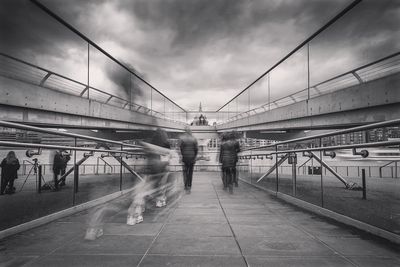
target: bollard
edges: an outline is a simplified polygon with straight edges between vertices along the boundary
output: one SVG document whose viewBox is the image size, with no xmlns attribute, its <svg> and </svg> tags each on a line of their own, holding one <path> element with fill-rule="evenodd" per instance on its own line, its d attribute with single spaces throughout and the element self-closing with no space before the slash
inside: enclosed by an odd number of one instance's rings
<svg viewBox="0 0 400 267">
<path fill-rule="evenodd" d="M 365 173 L 365 169 L 362 169 L 362 190 L 363 194 L 362 199 L 366 200 L 366 182 Z"/>
</svg>

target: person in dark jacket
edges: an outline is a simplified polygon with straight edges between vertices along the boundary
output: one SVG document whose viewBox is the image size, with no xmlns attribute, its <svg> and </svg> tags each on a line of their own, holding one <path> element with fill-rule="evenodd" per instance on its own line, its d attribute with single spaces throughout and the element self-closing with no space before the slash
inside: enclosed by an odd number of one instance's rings
<svg viewBox="0 0 400 267">
<path fill-rule="evenodd" d="M 238 157 L 237 155 L 239 151 L 239 143 L 235 139 L 234 133 L 230 133 L 223 136 L 221 145 L 220 150 L 219 162 L 220 162 L 222 166 L 223 178 L 224 189 L 229 188 L 230 193 L 234 192 L 233 191 L 233 183 L 235 182 L 236 170 L 236 165 Z"/>
<path fill-rule="evenodd" d="M 57 150 L 54 156 L 53 164 L 54 182 L 54 186 L 55 190 L 58 190 L 59 188 L 58 186 L 60 181 L 58 179 L 58 175 L 59 175 L 63 176 L 66 172 L 66 168 L 67 164 L 70 159 L 70 157 L 67 153 L 67 155 L 63 155 L 64 150 L 59 150 L 58 152 Z M 61 181 L 62 185 L 65 185 L 65 179 L 64 179 Z"/>
<path fill-rule="evenodd" d="M 190 193 L 192 185 L 193 170 L 197 155 L 198 151 L 198 144 L 196 138 L 192 136 L 190 128 L 186 126 L 185 132 L 180 138 L 180 149 L 182 158 L 183 166 L 183 172 L 184 184 L 186 192 Z"/>
<path fill-rule="evenodd" d="M 0 194 L 3 195 L 5 191 L 6 193 L 11 194 L 15 193 L 14 182 L 14 180 L 18 178 L 18 176 L 17 172 L 20 168 L 20 164 L 16 156 L 14 151 L 10 151 L 7 155 L 2 161 L 0 165 L 2 170 L 1 171 L 1 190 Z M 9 187 L 6 189 L 7 185 Z"/>
<path fill-rule="evenodd" d="M 238 156 L 239 151 L 240 153 L 240 144 L 237 138 L 236 132 L 231 132 L 231 141 L 232 139 L 234 143 L 234 147 L 236 152 L 235 166 L 234 171 L 234 179 L 233 181 L 236 187 L 238 187 L 238 173 L 236 167 L 236 165 L 239 159 Z"/>
</svg>

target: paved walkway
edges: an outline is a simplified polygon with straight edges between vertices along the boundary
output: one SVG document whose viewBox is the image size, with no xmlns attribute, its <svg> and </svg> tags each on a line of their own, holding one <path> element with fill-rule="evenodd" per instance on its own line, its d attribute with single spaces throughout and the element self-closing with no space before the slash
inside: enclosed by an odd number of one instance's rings
<svg viewBox="0 0 400 267">
<path fill-rule="evenodd" d="M 232 195 L 222 189 L 219 175 L 215 173 L 195 173 L 192 193 L 182 197 L 176 205 L 167 205 L 167 210 L 151 208 L 146 210 L 143 223 L 133 226 L 126 225 L 127 209 L 122 210 L 108 218 L 104 229 L 105 235 L 94 241 L 83 240 L 88 215 L 88 211 L 82 212 L 0 241 L 1 252 L 0 266 L 182 266 L 247 266 L 334 266 L 400 266 L 400 251 L 399 247 L 371 237 L 353 229 L 327 220 L 284 203 L 262 191 L 248 185 L 241 183 Z"/>
</svg>

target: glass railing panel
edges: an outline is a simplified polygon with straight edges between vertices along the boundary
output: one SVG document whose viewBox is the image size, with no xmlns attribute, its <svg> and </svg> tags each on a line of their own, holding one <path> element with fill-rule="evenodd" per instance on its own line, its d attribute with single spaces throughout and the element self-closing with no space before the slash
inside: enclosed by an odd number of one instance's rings
<svg viewBox="0 0 400 267">
<path fill-rule="evenodd" d="M 0 8 L 3 12 L 7 12 L 7 16 L 2 16 L 2 28 L 7 30 L 2 30 L 2 40 L 0 44 L 0 51 L 6 54 L 35 65 L 63 75 L 78 82 L 86 83 L 87 79 L 87 43 L 74 33 L 42 11 L 36 5 L 29 1 L 11 5 L 7 2 L 2 1 Z M 12 72 L 22 80 L 27 79 L 39 85 L 47 75 L 41 71 L 23 64 L 14 64 L 9 67 L 14 69 Z M 68 92 L 68 87 L 72 82 L 64 80 L 58 82 L 58 89 Z"/>
<path fill-rule="evenodd" d="M 315 37 L 310 43 L 310 78 L 311 86 L 374 61 L 396 52 L 400 49 L 394 44 L 398 43 L 398 37 L 397 30 L 391 25 L 399 25 L 399 16 L 393 11 L 396 5 L 395 1 L 362 1 L 354 8 L 328 28 Z M 372 66 L 369 71 L 381 73 L 377 77 L 382 76 L 384 72 L 392 72 L 391 68 L 385 70 L 385 66 Z M 380 22 L 371 24 L 371 21 L 376 21 L 378 17 Z M 353 39 L 356 32 L 357 38 Z M 366 79 L 371 81 L 371 77 Z"/>
<path fill-rule="evenodd" d="M 153 89 L 152 98 L 152 108 L 155 114 L 153 114 L 157 117 L 165 117 L 165 105 L 166 101 L 165 97 L 161 95 L 161 94 L 154 90 Z"/>
<path fill-rule="evenodd" d="M 30 148 L 26 147 L 14 147 L 2 146 L 0 149 L 0 158 L 3 163 L 2 167 L 3 179 L 8 180 L 3 189 L 0 203 L 0 207 L 2 218 L 0 221 L 0 230 L 3 230 L 68 208 L 73 205 L 73 187 L 71 183 L 64 186 L 58 186 L 59 190 L 56 190 L 54 179 L 55 170 L 54 167 L 54 157 L 56 150 Z M 3 172 L 12 168 L 12 163 L 8 163 L 7 156 L 12 150 L 19 162 L 20 167 L 17 172 L 18 178 L 14 180 L 13 185 Z M 7 141 L 6 135 L 7 131 L 4 128 L 1 133 L 1 141 Z M 19 134 L 24 134 L 29 138 L 35 133 L 18 131 Z M 27 145 L 35 140 L 24 140 Z"/>
<path fill-rule="evenodd" d="M 237 165 L 237 172 L 238 178 L 243 180 L 249 183 L 251 183 L 251 160 L 250 153 L 244 152 L 239 155 L 239 157 Z"/>
<path fill-rule="evenodd" d="M 250 109 L 254 109 L 262 106 L 266 104 L 268 104 L 270 97 L 269 99 L 270 94 L 269 79 L 269 75 L 266 75 L 258 81 L 251 87 L 249 89 L 248 88 L 250 97 L 249 98 L 250 105 Z"/>
<path fill-rule="evenodd" d="M 293 185 L 292 172 L 292 168 L 288 161 L 288 154 L 280 151 L 285 151 L 290 149 L 291 147 L 290 145 L 284 144 L 282 145 L 278 145 L 277 147 L 277 151 L 281 153 L 276 155 L 275 160 L 276 169 L 275 170 L 278 174 L 278 185 L 277 187 L 279 192 L 290 195 L 293 195 Z"/>
<path fill-rule="evenodd" d="M 324 160 L 331 166 L 332 170 L 344 180 L 342 181 L 331 172 L 325 169 L 324 174 L 323 186 L 324 194 L 324 207 L 333 211 L 391 232 L 398 234 L 400 233 L 400 221 L 397 214 L 400 214 L 400 196 L 398 193 L 400 189 L 400 181 L 395 175 L 396 162 L 400 157 L 398 146 L 392 147 L 369 147 L 356 149 L 356 156 L 350 149 L 336 151 L 336 156 L 335 160 L 325 156 Z M 368 150 L 369 155 L 365 159 L 361 154 Z M 365 200 L 363 197 L 363 190 L 365 184 Z M 363 175 L 365 179 L 363 183 Z"/>
<path fill-rule="evenodd" d="M 98 90 L 95 94 L 93 91 L 93 97 L 97 96 L 96 100 L 103 103 L 112 104 L 112 103 L 116 104 L 117 99 L 122 99 L 128 101 L 132 98 L 133 99 L 134 90 L 131 79 L 131 75 L 128 71 L 92 46 L 90 46 L 89 55 L 89 84 L 90 88 L 88 93 L 91 100 L 92 91 Z M 125 104 L 119 103 L 121 108 Z M 88 96 L 87 91 L 83 96 Z M 100 100 L 99 95 L 103 95 Z"/>
<path fill-rule="evenodd" d="M 276 172 L 274 168 L 275 164 L 276 164 L 275 155 L 269 153 L 275 152 L 275 148 L 271 148 L 259 149 L 253 151 L 253 155 L 251 161 L 251 175 L 252 179 L 251 182 L 256 185 L 266 188 L 270 190 L 276 191 Z"/>
<path fill-rule="evenodd" d="M 96 152 L 92 153 L 89 151 L 79 151 L 76 153 L 76 157 L 72 158 L 72 164 L 76 164 L 76 168 L 79 169 L 78 175 L 73 179 L 77 179 L 75 201 L 76 204 L 84 203 L 116 192 L 120 190 L 121 180 L 122 180 L 120 159 L 121 157 L 119 153 Z M 120 146 L 106 143 L 99 144 L 94 142 L 78 139 L 77 142 L 77 146 L 88 148 L 95 148 L 107 150 L 120 150 Z"/>
<path fill-rule="evenodd" d="M 321 153 L 318 151 L 307 151 L 305 152 L 299 152 L 292 154 L 290 160 L 287 160 L 291 162 L 292 174 L 292 182 L 293 190 L 292 195 L 300 199 L 316 205 L 321 205 L 321 193 L 322 195 L 321 186 L 321 181 L 323 173 L 323 166 L 321 162 Z M 302 144 L 292 145 L 293 149 L 310 148 L 315 148 L 320 146 L 320 139 L 313 139 L 309 140 Z"/>
</svg>

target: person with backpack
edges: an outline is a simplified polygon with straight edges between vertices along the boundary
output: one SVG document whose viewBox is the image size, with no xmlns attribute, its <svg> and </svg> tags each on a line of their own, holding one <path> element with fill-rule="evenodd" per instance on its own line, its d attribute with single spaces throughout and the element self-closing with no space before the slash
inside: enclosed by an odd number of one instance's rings
<svg viewBox="0 0 400 267">
<path fill-rule="evenodd" d="M 180 138 L 180 149 L 182 158 L 183 166 L 183 172 L 184 184 L 186 192 L 189 193 L 191 192 L 193 174 L 194 164 L 195 164 L 198 151 L 198 144 L 196 138 L 193 136 L 189 127 L 185 127 L 185 132 Z"/>
</svg>

